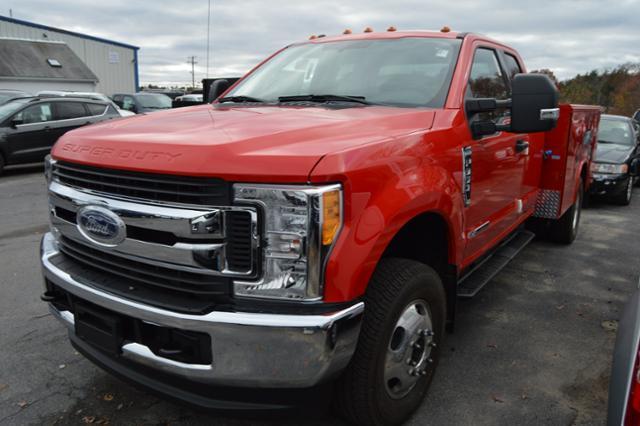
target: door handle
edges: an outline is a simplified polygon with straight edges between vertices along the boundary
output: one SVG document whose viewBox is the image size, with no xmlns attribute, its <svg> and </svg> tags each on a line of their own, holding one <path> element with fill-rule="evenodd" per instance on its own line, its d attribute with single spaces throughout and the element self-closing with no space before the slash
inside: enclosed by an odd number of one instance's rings
<svg viewBox="0 0 640 426">
<path fill-rule="evenodd" d="M 516 153 L 521 153 L 528 150 L 529 146 L 529 142 L 526 140 L 517 140 L 516 143 L 516 148 L 515 146 Z"/>
</svg>

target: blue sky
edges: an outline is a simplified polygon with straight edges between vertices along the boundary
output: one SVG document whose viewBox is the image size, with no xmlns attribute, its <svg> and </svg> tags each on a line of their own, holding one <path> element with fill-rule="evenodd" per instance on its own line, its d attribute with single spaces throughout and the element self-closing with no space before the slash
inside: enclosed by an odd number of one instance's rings
<svg viewBox="0 0 640 426">
<path fill-rule="evenodd" d="M 535 2 L 507 2 L 494 0 L 442 2 L 425 0 L 331 0 L 313 1 L 212 0 L 210 76 L 239 76 L 274 51 L 292 42 L 306 39 L 311 34 L 338 34 L 347 27 L 357 32 L 369 26 L 382 31 L 392 24 L 399 29 L 440 29 L 444 24 L 455 30 L 483 33 L 514 46 L 520 51 L 529 69 L 550 68 L 562 79 L 597 68 L 603 69 L 627 62 L 640 62 L 640 0 L 595 1 L 591 0 L 539 0 Z M 114 0 L 90 3 L 84 0 L 4 0 L 0 6 L 0 14 L 9 16 L 9 8 L 16 18 L 108 38 L 140 46 L 140 70 L 142 83 L 184 84 L 191 79 L 187 56 L 197 55 L 196 80 L 204 79 L 206 72 L 207 0 L 136 0 Z"/>
</svg>

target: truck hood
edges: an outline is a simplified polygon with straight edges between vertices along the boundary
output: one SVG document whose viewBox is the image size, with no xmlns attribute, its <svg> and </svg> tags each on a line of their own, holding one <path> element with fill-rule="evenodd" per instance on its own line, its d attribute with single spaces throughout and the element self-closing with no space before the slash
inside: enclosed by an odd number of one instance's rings
<svg viewBox="0 0 640 426">
<path fill-rule="evenodd" d="M 55 159 L 113 168 L 171 174 L 199 176 L 214 176 L 237 181 L 274 181 L 305 182 L 316 163 L 326 154 L 357 145 L 377 143 L 421 130 L 427 130 L 432 126 L 435 114 L 434 110 L 371 106 L 341 108 L 274 106 L 245 106 L 227 107 L 204 105 L 110 121 L 74 130 L 62 136 L 54 147 L 52 154 Z"/>
<path fill-rule="evenodd" d="M 626 145 L 609 143 L 598 143 L 594 161 L 598 162 L 620 164 L 627 162 L 633 151 L 634 147 Z"/>
</svg>

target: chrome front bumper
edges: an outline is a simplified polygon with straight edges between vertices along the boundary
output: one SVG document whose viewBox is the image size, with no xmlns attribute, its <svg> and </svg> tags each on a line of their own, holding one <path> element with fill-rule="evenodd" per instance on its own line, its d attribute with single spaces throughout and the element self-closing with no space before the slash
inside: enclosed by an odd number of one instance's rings
<svg viewBox="0 0 640 426">
<path fill-rule="evenodd" d="M 324 315 L 292 315 L 232 312 L 214 312 L 204 315 L 193 315 L 178 313 L 142 304 L 108 293 L 79 278 L 73 277 L 53 264 L 49 259 L 60 254 L 55 239 L 51 233 L 46 233 L 42 240 L 41 257 L 44 275 L 50 282 L 79 298 L 115 312 L 160 326 L 205 333 L 211 335 L 213 362 L 208 365 L 183 363 L 158 356 L 147 347 L 138 343 L 125 343 L 121 348 L 121 357 L 187 379 L 208 384 L 224 386 L 278 388 L 304 388 L 316 385 L 334 376 L 345 368 L 354 352 L 360 329 L 364 303 L 359 302 L 343 310 Z M 66 311 L 59 311 L 50 303 L 51 312 L 67 326 L 70 334 L 75 334 L 73 313 Z"/>
</svg>

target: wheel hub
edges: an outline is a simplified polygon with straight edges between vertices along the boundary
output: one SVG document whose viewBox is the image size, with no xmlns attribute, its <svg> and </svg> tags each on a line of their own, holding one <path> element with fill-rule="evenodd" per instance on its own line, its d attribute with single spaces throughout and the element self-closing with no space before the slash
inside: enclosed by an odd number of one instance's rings
<svg viewBox="0 0 640 426">
<path fill-rule="evenodd" d="M 436 345 L 434 337 L 432 322 L 428 305 L 425 300 L 415 300 L 408 304 L 399 317 L 389 340 L 385 362 L 384 380 L 387 392 L 392 399 L 399 399 L 407 395 L 413 388 L 421 377 L 426 375 L 432 361 L 431 354 Z"/>
</svg>

